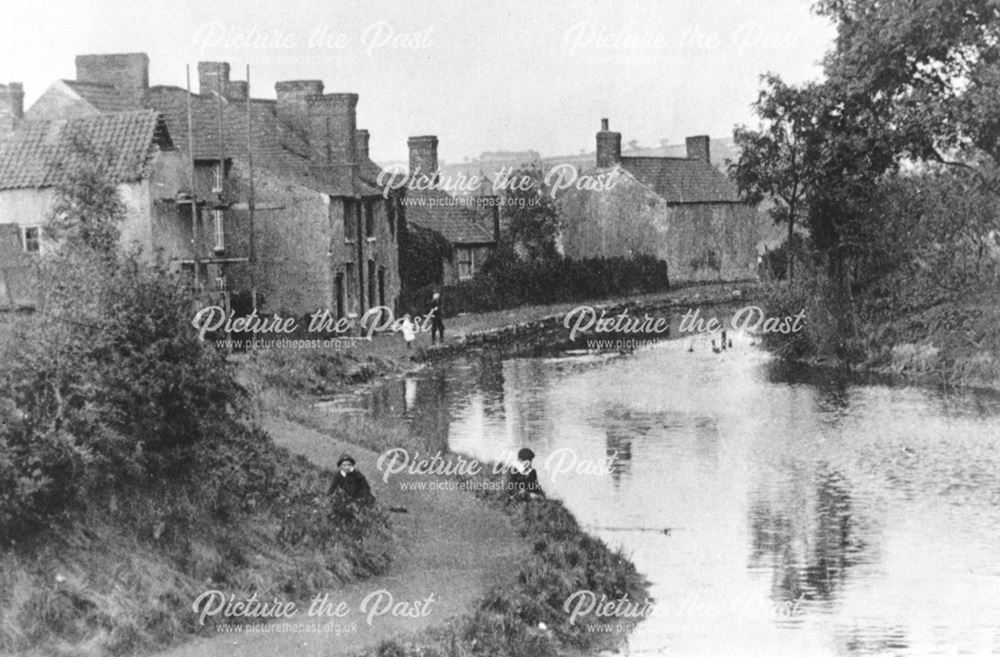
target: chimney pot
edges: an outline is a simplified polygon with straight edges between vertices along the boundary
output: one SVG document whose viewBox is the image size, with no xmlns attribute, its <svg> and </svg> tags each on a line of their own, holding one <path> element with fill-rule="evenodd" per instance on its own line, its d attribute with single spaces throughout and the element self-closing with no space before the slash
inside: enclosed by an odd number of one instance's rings
<svg viewBox="0 0 1000 657">
<path fill-rule="evenodd" d="M 436 178 L 436 174 L 438 167 L 438 157 L 437 153 L 438 139 L 435 135 L 426 135 L 422 136 L 413 136 L 408 139 L 409 155 L 409 171 L 411 176 L 430 177 Z"/>
<path fill-rule="evenodd" d="M 621 159 L 621 134 L 617 132 L 613 132 L 608 130 L 609 123 L 607 118 L 603 118 L 601 124 L 603 129 L 596 136 L 596 166 L 599 168 L 607 168 L 612 167 L 620 163 Z"/>
<path fill-rule="evenodd" d="M 75 59 L 77 81 L 106 84 L 114 87 L 134 107 L 141 108 L 146 106 L 149 87 L 149 59 L 145 53 L 121 53 L 119 54 L 99 54 L 79 55 Z"/>
<path fill-rule="evenodd" d="M 0 84 L 0 138 L 12 133 L 23 119 L 24 113 L 23 103 L 24 93 L 22 83 L 12 82 L 7 85 Z"/>
<path fill-rule="evenodd" d="M 356 129 L 356 107 L 359 95 L 352 93 L 333 93 L 321 95 L 313 95 L 306 97 L 311 164 L 324 179 L 328 180 L 335 176 L 337 170 L 347 174 L 353 183 L 357 175 Z"/>
<path fill-rule="evenodd" d="M 370 132 L 366 129 L 357 129 L 355 137 L 355 142 L 358 162 L 361 163 L 369 159 L 370 159 L 369 146 Z"/>
<path fill-rule="evenodd" d="M 276 109 L 279 120 L 303 137 L 307 137 L 309 133 L 309 124 L 308 109 L 306 99 L 311 96 L 323 94 L 324 84 L 319 80 L 293 80 L 291 81 L 280 81 L 275 84 L 277 102 Z"/>
<path fill-rule="evenodd" d="M 700 159 L 711 164 L 710 153 L 710 138 L 706 135 L 686 137 L 686 145 L 687 157 L 690 159 Z"/>
<path fill-rule="evenodd" d="M 202 95 L 208 95 L 214 92 L 224 98 L 228 98 L 229 86 L 230 65 L 226 62 L 216 62 L 204 61 L 197 64 L 199 79 L 199 93 Z"/>
</svg>

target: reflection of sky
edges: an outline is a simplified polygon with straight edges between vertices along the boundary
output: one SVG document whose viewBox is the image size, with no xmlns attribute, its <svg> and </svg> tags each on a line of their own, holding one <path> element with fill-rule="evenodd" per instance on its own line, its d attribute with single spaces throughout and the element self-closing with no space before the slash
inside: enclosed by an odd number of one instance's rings
<svg viewBox="0 0 1000 657">
<path fill-rule="evenodd" d="M 622 546 L 652 582 L 657 611 L 631 638 L 632 653 L 740 655 L 924 654 L 961 648 L 973 655 L 1000 649 L 1000 509 L 1000 450 L 993 441 L 1000 402 L 973 396 L 946 396 L 910 388 L 854 387 L 833 381 L 768 382 L 766 356 L 739 344 L 723 354 L 658 347 L 611 359 L 516 359 L 488 364 L 473 386 L 461 373 L 451 379 L 449 445 L 454 450 L 489 459 L 504 457 L 524 445 L 532 447 L 545 491 L 563 500 L 585 526 L 677 528 L 669 537 L 653 533 L 593 530 L 610 544 Z M 556 474 L 546 471 L 545 458 L 569 446 L 581 464 L 595 464 L 617 450 L 620 462 L 614 475 Z M 773 605 L 801 597 L 804 614 L 784 621 L 771 611 Z"/>
</svg>

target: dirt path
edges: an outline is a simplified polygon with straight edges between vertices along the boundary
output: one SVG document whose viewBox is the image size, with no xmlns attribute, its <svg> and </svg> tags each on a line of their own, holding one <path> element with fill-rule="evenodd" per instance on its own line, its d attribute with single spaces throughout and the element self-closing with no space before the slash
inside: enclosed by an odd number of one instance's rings
<svg viewBox="0 0 1000 657">
<path fill-rule="evenodd" d="M 503 514 L 487 507 L 469 493 L 460 491 L 402 490 L 400 481 L 433 481 L 437 479 L 399 474 L 384 484 L 376 468 L 376 453 L 336 440 L 313 429 L 281 419 L 269 418 L 264 425 L 277 444 L 307 457 L 319 466 L 334 468 L 337 457 L 345 450 L 357 459 L 358 467 L 368 478 L 379 501 L 388 506 L 405 506 L 409 513 L 392 513 L 393 523 L 403 549 L 386 575 L 353 584 L 339 590 L 329 591 L 331 601 L 344 601 L 351 613 L 343 619 L 311 618 L 304 613 L 309 601 L 301 601 L 299 615 L 288 622 L 356 624 L 357 630 L 343 633 L 326 632 L 227 633 L 185 644 L 159 654 L 163 657 L 284 657 L 313 657 L 348 654 L 376 645 L 383 640 L 403 637 L 443 623 L 446 619 L 469 611 L 488 588 L 516 572 L 516 563 L 526 548 Z M 363 598 L 381 589 L 390 592 L 395 602 L 423 600 L 434 594 L 429 614 L 421 618 L 394 617 L 390 614 L 373 618 L 369 626 L 361 609 Z"/>
</svg>

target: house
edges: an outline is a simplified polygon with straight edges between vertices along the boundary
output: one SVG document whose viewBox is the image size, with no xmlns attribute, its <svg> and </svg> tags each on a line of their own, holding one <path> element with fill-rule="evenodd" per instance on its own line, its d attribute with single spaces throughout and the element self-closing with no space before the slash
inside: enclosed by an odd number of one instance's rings
<svg viewBox="0 0 1000 657">
<path fill-rule="evenodd" d="M 175 86 L 148 86 L 148 57 L 141 53 L 103 55 L 81 55 L 76 58 L 77 78 L 52 84 L 29 111 L 29 116 L 80 115 L 121 111 L 124 106 L 148 107 L 161 113 L 186 166 L 193 192 L 188 199 L 187 237 L 200 245 L 195 258 L 176 259 L 174 265 L 188 272 L 197 289 L 220 291 L 235 309 L 301 315 L 328 308 L 339 316 L 361 313 L 374 306 L 396 307 L 399 291 L 396 209 L 375 184 L 378 168 L 368 156 L 369 132 L 357 129 L 357 94 L 325 92 L 320 80 L 281 81 L 275 85 L 276 99 L 251 98 L 248 81 L 232 80 L 227 62 L 199 62 L 197 94 Z M 109 88 L 118 91 L 119 105 L 109 101 Z"/>
<path fill-rule="evenodd" d="M 595 166 L 581 174 L 604 182 L 590 189 L 573 187 L 561 193 L 558 203 L 561 220 L 561 242 L 565 255 L 572 257 L 653 255 L 667 262 L 671 281 L 734 280 L 754 277 L 756 264 L 757 222 L 756 209 L 740 200 L 735 186 L 711 164 L 710 141 L 707 136 L 687 137 L 685 157 L 622 157 L 621 133 L 609 131 L 608 119 L 603 119 L 601 131 L 596 134 L 597 146 Z"/>
<path fill-rule="evenodd" d="M 401 203 L 404 209 L 406 222 L 436 232 L 446 239 L 452 246 L 451 258 L 441 260 L 440 284 L 452 285 L 460 281 L 471 279 L 481 268 L 499 241 L 499 208 L 492 193 L 492 182 L 484 180 L 467 194 L 452 194 L 444 189 L 451 184 L 458 185 L 459 181 L 448 182 L 440 179 L 437 150 L 438 140 L 436 136 L 428 135 L 408 138 L 410 177 L 420 179 L 418 184 L 409 186 Z"/>
<path fill-rule="evenodd" d="M 138 247 L 143 257 L 190 258 L 193 252 L 190 240 L 185 232 L 186 221 L 176 200 L 185 183 L 183 160 L 175 148 L 163 117 L 153 110 L 144 109 L 59 120 L 24 120 L 19 86 L 7 85 L 0 89 L 0 116 L 17 118 L 4 123 L 4 132 L 0 134 L 0 307 L 30 306 L 34 301 L 32 259 L 52 248 L 42 230 L 55 200 L 57 187 L 66 181 L 77 160 L 88 155 L 85 149 L 107 155 L 107 174 L 117 189 L 127 211 L 120 227 L 122 244 Z"/>
</svg>

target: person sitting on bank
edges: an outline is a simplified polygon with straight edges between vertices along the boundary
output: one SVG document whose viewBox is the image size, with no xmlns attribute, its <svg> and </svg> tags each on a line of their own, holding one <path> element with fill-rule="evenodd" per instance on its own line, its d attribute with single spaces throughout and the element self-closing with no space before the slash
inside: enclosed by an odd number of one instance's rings
<svg viewBox="0 0 1000 657">
<path fill-rule="evenodd" d="M 330 495 L 335 494 L 337 490 L 342 490 L 349 501 L 367 505 L 374 503 L 374 497 L 371 492 L 370 486 L 363 474 L 356 469 L 356 462 L 349 454 L 343 453 L 337 461 L 338 471 L 329 490 Z"/>
<path fill-rule="evenodd" d="M 517 454 L 518 468 L 510 471 L 507 483 L 507 488 L 509 499 L 519 501 L 526 501 L 545 497 L 538 481 L 537 471 L 533 468 L 532 464 L 535 454 L 530 448 L 521 448 Z"/>
</svg>

